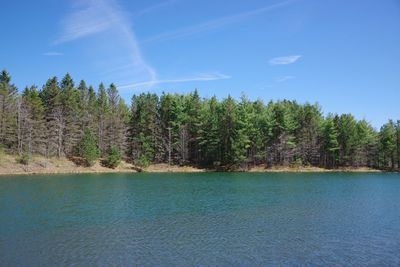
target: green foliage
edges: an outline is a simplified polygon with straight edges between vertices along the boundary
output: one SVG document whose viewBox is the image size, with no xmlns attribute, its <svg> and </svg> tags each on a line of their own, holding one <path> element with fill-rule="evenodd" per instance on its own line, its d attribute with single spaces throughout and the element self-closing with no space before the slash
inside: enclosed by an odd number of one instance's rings
<svg viewBox="0 0 400 267">
<path fill-rule="evenodd" d="M 137 161 L 141 155 L 144 155 L 148 160 L 153 161 L 157 158 L 156 151 L 162 151 L 160 136 L 161 127 L 158 118 L 158 103 L 159 101 L 158 97 L 154 94 L 147 93 L 132 97 L 131 115 L 130 124 L 130 142 L 129 153 L 132 160 Z"/>
<path fill-rule="evenodd" d="M 18 146 L 18 140 L 17 136 L 18 130 L 18 118 L 17 114 L 18 106 L 18 91 L 16 87 L 11 83 L 11 77 L 6 70 L 3 70 L 0 75 L 0 144 L 2 144 L 7 151 L 11 152 L 15 152 L 15 147 Z"/>
<path fill-rule="evenodd" d="M 292 166 L 295 167 L 300 167 L 304 166 L 304 165 L 303 161 L 301 157 L 297 157 L 292 163 Z"/>
<path fill-rule="evenodd" d="M 114 146 L 112 146 L 105 162 L 105 165 L 108 167 L 113 169 L 119 166 L 120 162 L 121 164 L 122 157 L 121 153 L 118 147 Z"/>
<path fill-rule="evenodd" d="M 17 157 L 17 162 L 20 164 L 25 165 L 29 165 L 29 164 L 31 160 L 31 156 L 27 153 L 22 154 L 18 159 Z"/>
<path fill-rule="evenodd" d="M 324 165 L 328 167 L 333 167 L 337 165 L 337 163 L 339 156 L 339 149 L 338 134 L 333 118 L 329 115 L 327 119 L 324 123 L 323 128 L 323 151 L 325 152 Z"/>
<path fill-rule="evenodd" d="M 39 154 L 47 157 L 82 156 L 90 166 L 99 156 L 106 157 L 106 165 L 113 167 L 117 166 L 123 156 L 143 167 L 153 163 L 186 164 L 224 169 L 245 168 L 261 164 L 268 166 L 284 165 L 289 166 L 309 165 L 330 168 L 346 166 L 358 167 L 363 166 L 395 169 L 400 167 L 400 121 L 388 121 L 378 132 L 366 120 L 358 120 L 350 114 L 330 114 L 324 117 L 319 105 L 286 100 L 264 103 L 260 100 L 253 101 L 245 96 L 235 100 L 232 96 L 220 100 L 214 97 L 204 99 L 199 96 L 197 90 L 189 94 L 176 94 L 164 93 L 160 96 L 150 93 L 144 93 L 133 96 L 130 107 L 123 100 L 114 84 L 110 84 L 107 88 L 101 83 L 97 91 L 83 80 L 76 86 L 71 76 L 67 74 L 59 81 L 57 77 L 49 78 L 41 90 L 34 86 L 28 87 L 19 95 L 17 89 L 11 82 L 11 77 L 5 70 L 0 73 L 0 142 L 6 153 L 21 154 Z"/>
<path fill-rule="evenodd" d="M 380 141 L 379 140 L 380 150 L 381 151 L 379 160 L 380 166 L 384 167 L 385 168 L 395 168 L 397 152 L 397 144 L 396 127 L 393 121 L 391 119 L 389 122 L 382 126 L 379 137 Z"/>
<path fill-rule="evenodd" d="M 86 129 L 83 136 L 78 145 L 78 149 L 79 153 L 80 156 L 85 159 L 87 167 L 88 166 L 93 166 L 98 158 L 99 158 L 99 151 L 95 137 L 91 131 L 92 130 Z"/>
<path fill-rule="evenodd" d="M 150 165 L 150 161 L 145 155 L 141 155 L 137 161 L 137 165 L 144 168 L 148 167 Z"/>
</svg>

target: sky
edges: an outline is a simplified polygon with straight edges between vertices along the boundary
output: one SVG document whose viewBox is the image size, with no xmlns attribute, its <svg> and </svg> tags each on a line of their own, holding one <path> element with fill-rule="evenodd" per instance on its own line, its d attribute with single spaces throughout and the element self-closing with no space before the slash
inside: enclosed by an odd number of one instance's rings
<svg viewBox="0 0 400 267">
<path fill-rule="evenodd" d="M 63 77 L 68 71 L 77 83 L 82 79 L 96 87 L 100 82 L 116 84 L 122 97 L 129 102 L 132 95 L 144 92 L 155 92 L 188 93 L 197 88 L 202 97 L 216 96 L 220 99 L 230 95 L 238 99 L 243 93 L 253 100 L 260 99 L 265 101 L 286 99 L 320 104 L 324 113 L 352 113 L 358 119 L 366 119 L 377 129 L 390 118 L 400 119 L 400 0 L 248 0 L 244 1 L 208 0 L 53 0 L 31 1 L 2 1 L 0 20 L 2 27 L 2 37 L 0 41 L 0 68 L 5 69 L 11 74 L 13 83 L 21 90 L 26 86 L 34 84 L 40 87 L 52 76 Z"/>
</svg>

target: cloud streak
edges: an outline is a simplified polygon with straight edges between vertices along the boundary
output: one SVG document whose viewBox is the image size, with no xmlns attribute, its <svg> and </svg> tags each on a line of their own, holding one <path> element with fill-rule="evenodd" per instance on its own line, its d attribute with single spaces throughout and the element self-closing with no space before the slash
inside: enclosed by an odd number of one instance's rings
<svg viewBox="0 0 400 267">
<path fill-rule="evenodd" d="M 179 0 L 169 0 L 161 2 L 160 3 L 149 6 L 148 7 L 138 11 L 133 14 L 136 17 L 150 13 L 158 10 L 176 3 Z"/>
<path fill-rule="evenodd" d="M 134 32 L 126 15 L 115 0 L 82 0 L 77 8 L 65 18 L 62 22 L 63 29 L 62 33 L 54 44 L 62 44 L 105 32 L 110 32 L 117 37 L 118 40 L 122 40 L 120 44 L 115 42 L 109 44 L 115 46 L 116 51 L 128 48 L 126 56 L 132 66 L 132 74 L 137 76 L 146 77 L 151 81 L 156 80 L 156 71 L 144 59 Z"/>
<path fill-rule="evenodd" d="M 273 58 L 269 60 L 270 65 L 285 65 L 292 64 L 299 60 L 302 56 L 303 55 L 292 55 L 288 56 L 280 57 Z"/>
<path fill-rule="evenodd" d="M 277 78 L 276 81 L 276 82 L 280 83 L 296 78 L 293 76 L 286 75 L 288 76 L 282 76 Z"/>
<path fill-rule="evenodd" d="M 80 8 L 71 13 L 62 20 L 62 24 L 63 30 L 62 34 L 56 39 L 55 44 L 59 44 L 71 41 L 91 35 L 109 30 L 115 21 L 115 16 L 113 15 L 114 11 L 112 7 L 105 1 L 100 0 L 98 5 L 95 4 L 94 1 L 89 0 L 81 2 Z"/>
<path fill-rule="evenodd" d="M 64 54 L 60 52 L 50 51 L 48 52 L 46 52 L 41 55 L 48 56 L 63 56 Z"/>
<path fill-rule="evenodd" d="M 203 74 L 195 76 L 182 78 L 174 79 L 156 80 L 152 81 L 148 81 L 130 84 L 126 85 L 118 86 L 118 89 L 129 89 L 129 88 L 133 89 L 141 87 L 150 87 L 155 85 L 173 83 L 181 83 L 197 81 L 212 81 L 219 80 L 230 79 L 231 77 L 227 75 L 218 73 L 210 73 L 208 74 Z"/>
<path fill-rule="evenodd" d="M 162 41 L 180 38 L 185 37 L 204 32 L 206 32 L 224 27 L 225 26 L 250 18 L 254 16 L 259 15 L 272 10 L 286 5 L 292 2 L 291 0 L 271 5 L 265 6 L 261 8 L 249 11 L 220 18 L 203 23 L 171 31 L 166 32 L 144 39 L 142 43 L 149 43 L 158 41 Z"/>
<path fill-rule="evenodd" d="M 139 79 L 143 82 L 133 82 L 129 84 L 118 86 L 119 89 L 136 88 L 141 87 L 150 88 L 156 85 L 172 83 L 181 83 L 197 81 L 209 81 L 229 79 L 230 76 L 218 73 L 209 73 L 188 77 L 172 79 L 158 79 L 156 71 L 151 65 L 147 63 L 142 54 L 138 41 L 129 21 L 128 17 L 121 7 L 118 5 L 117 0 L 79 0 L 73 11 L 62 20 L 62 32 L 55 42 L 55 44 L 59 45 L 91 37 L 97 35 L 103 34 L 111 42 L 106 44 L 105 52 L 99 51 L 93 52 L 98 59 L 100 54 L 103 61 L 108 52 L 112 50 L 112 55 L 108 55 L 111 59 L 105 61 L 106 68 L 100 70 L 101 73 L 106 74 L 119 75 L 120 79 L 138 81 Z M 174 3 L 179 0 L 167 0 L 139 12 L 139 14 L 147 13 Z M 257 12 L 250 12 L 223 19 L 218 24 L 220 25 L 246 17 L 262 11 L 258 10 Z M 112 60 L 121 55 L 124 55 L 117 62 Z"/>
</svg>

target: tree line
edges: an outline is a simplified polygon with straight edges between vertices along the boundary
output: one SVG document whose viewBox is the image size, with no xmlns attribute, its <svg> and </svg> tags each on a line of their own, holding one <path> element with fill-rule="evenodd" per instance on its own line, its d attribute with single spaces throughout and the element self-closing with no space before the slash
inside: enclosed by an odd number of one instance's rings
<svg viewBox="0 0 400 267">
<path fill-rule="evenodd" d="M 221 101 L 215 97 L 201 98 L 197 91 L 184 95 L 165 93 L 159 96 L 152 93 L 143 93 L 133 96 L 129 107 L 121 98 L 115 85 L 105 86 L 101 83 L 96 90 L 82 80 L 76 85 L 70 75 L 66 74 L 60 81 L 55 77 L 50 78 L 42 88 L 34 86 L 27 87 L 20 93 L 12 82 L 9 74 L 4 69 L 0 76 L 0 144 L 6 152 L 22 156 L 41 155 L 48 157 L 84 157 L 90 166 L 98 158 L 107 158 L 117 164 L 120 158 L 143 167 L 153 163 L 163 163 L 225 169 L 247 168 L 258 165 L 273 166 L 318 166 L 326 168 L 349 167 L 368 167 L 386 169 L 394 169 L 400 167 L 400 120 L 396 121 L 390 120 L 377 131 L 365 120 L 357 120 L 350 114 L 330 114 L 324 116 L 318 104 L 302 104 L 287 100 L 264 103 L 260 100 L 252 101 L 243 95 L 239 101 L 229 96 Z"/>
</svg>

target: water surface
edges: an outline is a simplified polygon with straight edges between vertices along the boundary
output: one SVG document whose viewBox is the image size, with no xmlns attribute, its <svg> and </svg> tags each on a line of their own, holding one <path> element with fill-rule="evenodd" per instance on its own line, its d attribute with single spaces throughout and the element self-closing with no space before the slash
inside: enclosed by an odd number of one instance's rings
<svg viewBox="0 0 400 267">
<path fill-rule="evenodd" d="M 194 266 L 205 265 L 234 266 L 339 265 L 400 266 L 400 174 L 385 174 L 375 173 L 365 174 L 325 173 L 321 174 L 199 173 L 195 174 L 119 174 L 35 176 L 0 178 L 0 266 L 47 266 L 52 265 L 99 266 Z"/>
</svg>

